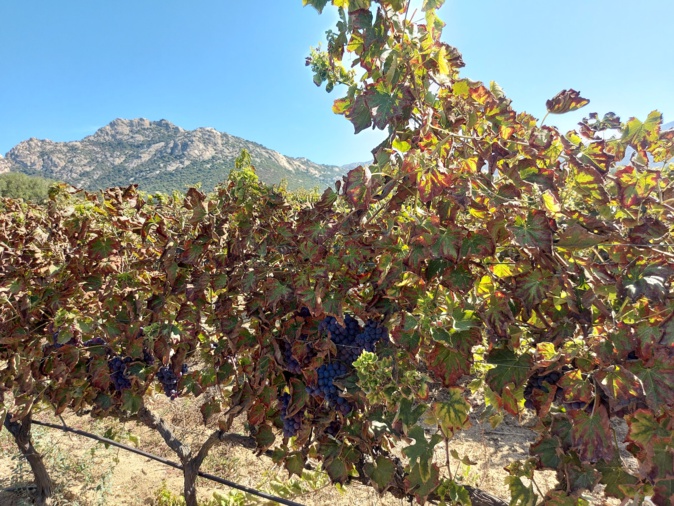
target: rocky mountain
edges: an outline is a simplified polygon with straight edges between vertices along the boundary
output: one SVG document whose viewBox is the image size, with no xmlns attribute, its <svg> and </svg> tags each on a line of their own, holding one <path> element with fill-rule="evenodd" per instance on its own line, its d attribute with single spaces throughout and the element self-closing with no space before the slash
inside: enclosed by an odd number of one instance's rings
<svg viewBox="0 0 674 506">
<path fill-rule="evenodd" d="M 64 181 L 79 187 L 94 189 L 136 183 L 145 191 L 161 191 L 168 192 L 201 182 L 203 189 L 210 190 L 225 179 L 242 149 L 248 150 L 261 180 L 274 185 L 285 179 L 290 188 L 326 188 L 347 171 L 343 167 L 318 164 L 304 158 L 288 157 L 261 145 L 208 127 L 187 131 L 165 120 L 153 121 L 142 119 L 118 119 L 78 142 L 56 142 L 32 138 L 20 143 L 9 151 L 4 158 L 0 155 L 0 172 L 14 171 Z"/>
</svg>

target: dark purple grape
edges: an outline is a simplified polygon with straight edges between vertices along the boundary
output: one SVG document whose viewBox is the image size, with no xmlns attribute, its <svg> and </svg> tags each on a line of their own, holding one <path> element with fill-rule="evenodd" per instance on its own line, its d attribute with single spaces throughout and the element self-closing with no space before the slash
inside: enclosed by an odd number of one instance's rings
<svg viewBox="0 0 674 506">
<path fill-rule="evenodd" d="M 284 342 L 283 345 L 284 361 L 284 365 L 286 370 L 293 374 L 299 375 L 302 373 L 302 369 L 301 365 L 298 360 L 294 357 L 292 352 L 292 348 L 290 344 Z"/>
<path fill-rule="evenodd" d="M 131 387 L 131 381 L 125 376 L 127 364 L 132 360 L 128 357 L 121 359 L 118 355 L 109 360 L 108 365 L 110 373 L 110 377 L 116 391 L 121 391 Z"/>
<path fill-rule="evenodd" d="M 178 381 L 178 377 L 171 368 L 166 366 L 162 366 L 157 373 L 157 378 L 161 384 L 163 388 L 166 395 L 173 400 L 177 397 L 178 393 L 177 389 Z"/>
<path fill-rule="evenodd" d="M 312 315 L 311 314 L 310 310 L 306 307 L 303 307 L 297 312 L 297 316 L 299 316 L 303 318 L 308 318 Z"/>
<path fill-rule="evenodd" d="M 287 416 L 287 410 L 289 406 L 291 398 L 288 393 L 284 393 L 280 398 L 281 404 L 281 417 L 283 424 L 283 433 L 284 437 L 291 437 L 295 436 L 301 427 L 302 421 L 302 411 L 296 413 L 292 416 Z"/>
<path fill-rule="evenodd" d="M 147 348 L 143 348 L 143 362 L 148 366 L 154 365 L 155 359 L 153 355 Z"/>
<path fill-rule="evenodd" d="M 96 337 L 84 342 L 83 341 L 83 346 L 86 347 L 100 346 L 105 345 L 105 340 L 100 337 Z"/>
</svg>

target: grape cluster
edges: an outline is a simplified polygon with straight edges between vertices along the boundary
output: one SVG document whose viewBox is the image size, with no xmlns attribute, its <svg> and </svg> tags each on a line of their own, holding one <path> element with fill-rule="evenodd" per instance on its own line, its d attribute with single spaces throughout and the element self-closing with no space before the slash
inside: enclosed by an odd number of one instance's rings
<svg viewBox="0 0 674 506">
<path fill-rule="evenodd" d="M 346 399 L 339 395 L 340 391 L 338 387 L 334 384 L 334 380 L 347 374 L 348 370 L 345 364 L 336 361 L 320 366 L 317 371 L 318 379 L 317 386 L 311 389 L 311 393 L 315 395 L 323 398 L 327 401 L 329 405 L 340 411 L 343 415 L 351 411 L 351 407 Z"/>
<path fill-rule="evenodd" d="M 311 313 L 309 309 L 307 307 L 303 307 L 298 311 L 297 310 L 296 315 L 303 318 L 307 318 L 311 317 Z"/>
<path fill-rule="evenodd" d="M 143 357 L 142 359 L 144 363 L 148 366 L 154 365 L 155 359 L 153 355 L 148 349 L 144 347 L 142 353 L 143 353 Z"/>
<path fill-rule="evenodd" d="M 293 356 L 291 344 L 284 343 L 283 350 L 285 369 L 291 373 L 299 376 L 302 372 L 302 367 L 298 360 Z"/>
<path fill-rule="evenodd" d="M 289 417 L 287 413 L 291 398 L 288 393 L 284 393 L 280 398 L 281 404 L 281 417 L 283 424 L 283 431 L 284 437 L 290 437 L 295 436 L 301 427 L 302 419 L 302 414 L 298 412 Z"/>
<path fill-rule="evenodd" d="M 380 323 L 373 320 L 368 320 L 362 332 L 357 336 L 356 341 L 357 347 L 369 352 L 374 352 L 375 344 L 381 340 L 388 340 L 388 330 Z"/>
<path fill-rule="evenodd" d="M 115 390 L 120 391 L 131 387 L 131 382 L 126 375 L 127 364 L 133 360 L 129 357 L 125 357 L 123 360 L 120 356 L 116 356 L 108 361 L 108 367 L 110 371 L 110 376 Z"/>
<path fill-rule="evenodd" d="M 547 374 L 535 374 L 530 377 L 524 390 L 525 407 L 531 409 L 535 409 L 535 407 L 532 396 L 536 390 L 540 390 L 546 394 L 550 393 L 550 388 L 555 385 L 566 372 L 572 369 L 569 365 L 563 367 L 561 371 L 554 371 Z M 582 402 L 565 404 L 565 407 L 572 409 L 582 409 L 586 404 Z M 560 402 L 563 396 L 563 389 L 557 388 L 555 392 L 555 401 Z"/>
<path fill-rule="evenodd" d="M 178 393 L 177 387 L 179 378 L 174 372 L 172 368 L 166 366 L 162 366 L 159 370 L 157 374 L 157 378 L 161 384 L 164 390 L 165 395 L 173 400 L 177 397 Z"/>
<path fill-rule="evenodd" d="M 345 325 L 341 326 L 334 317 L 329 316 L 324 319 L 319 326 L 319 332 L 328 333 L 331 339 L 335 344 L 338 350 L 337 359 L 348 364 L 353 363 L 360 355 L 364 351 L 373 352 L 376 342 L 383 339 L 388 339 L 388 331 L 382 324 L 373 320 L 368 320 L 362 330 L 356 319 L 349 315 L 344 318 Z"/>
<path fill-rule="evenodd" d="M 47 354 L 59 349 L 66 345 L 76 345 L 78 340 L 74 337 L 64 343 L 59 343 L 58 339 L 59 335 L 59 331 L 57 331 L 52 333 L 52 343 L 44 346 L 43 349 L 44 354 Z"/>
</svg>

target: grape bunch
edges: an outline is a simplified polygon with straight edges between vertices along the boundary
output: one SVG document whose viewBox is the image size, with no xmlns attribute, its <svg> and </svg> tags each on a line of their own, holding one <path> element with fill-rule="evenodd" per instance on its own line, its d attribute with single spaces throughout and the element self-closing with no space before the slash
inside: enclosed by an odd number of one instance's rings
<svg viewBox="0 0 674 506">
<path fill-rule="evenodd" d="M 164 390 L 165 395 L 173 400 L 177 397 L 178 393 L 177 387 L 179 378 L 174 372 L 172 368 L 166 366 L 162 366 L 159 370 L 157 374 L 157 378 L 161 384 Z"/>
<path fill-rule="evenodd" d="M 535 407 L 532 396 L 536 390 L 540 390 L 546 394 L 550 393 L 550 389 L 557 383 L 564 373 L 572 369 L 570 366 L 564 366 L 561 371 L 554 371 L 544 375 L 535 374 L 530 377 L 524 391 L 525 407 L 531 409 L 535 409 Z M 561 400 L 563 393 L 562 388 L 557 388 L 555 395 L 555 400 L 557 401 Z"/>
<path fill-rule="evenodd" d="M 111 380 L 116 391 L 121 391 L 131 387 L 131 382 L 126 375 L 127 364 L 133 360 L 129 357 L 125 357 L 123 360 L 120 356 L 116 356 L 108 361 L 108 365 Z"/>
<path fill-rule="evenodd" d="M 335 379 L 346 375 L 348 372 L 347 366 L 340 362 L 335 361 L 328 364 L 324 364 L 318 368 L 317 372 L 318 376 L 318 381 L 317 388 L 313 391 L 314 395 L 323 397 L 328 403 L 332 407 L 338 410 L 343 414 L 347 414 L 351 411 L 351 407 L 346 399 L 339 395 L 340 391 L 334 383 Z"/>
<path fill-rule="evenodd" d="M 283 431 L 284 437 L 290 437 L 295 436 L 301 427 L 302 419 L 302 414 L 298 412 L 289 417 L 287 413 L 291 398 L 288 393 L 284 393 L 280 398 L 281 404 L 281 418 L 283 422 Z"/>
<path fill-rule="evenodd" d="M 144 363 L 148 366 L 154 365 L 155 359 L 153 355 L 148 349 L 144 347 L 142 353 L 143 353 L 143 357 L 142 359 Z"/>
<path fill-rule="evenodd" d="M 372 320 L 367 321 L 363 330 L 356 338 L 356 343 L 359 349 L 374 353 L 375 345 L 379 340 L 388 340 L 388 330 L 379 322 Z"/>
<path fill-rule="evenodd" d="M 296 312 L 296 316 L 302 317 L 303 318 L 307 318 L 311 317 L 311 313 L 309 309 L 307 307 L 303 307 L 298 311 Z"/>
<path fill-rule="evenodd" d="M 335 344 L 338 351 L 338 359 L 350 364 L 356 359 L 362 350 L 357 349 L 356 339 L 361 330 L 357 320 L 348 314 L 344 319 L 345 326 L 341 326 L 334 317 L 329 316 L 324 319 L 319 326 L 319 331 L 323 333 L 327 333 Z"/>
<path fill-rule="evenodd" d="M 292 348 L 290 344 L 283 342 L 283 358 L 286 370 L 293 374 L 298 375 L 302 374 L 302 367 L 298 360 L 294 357 L 292 352 Z"/>
</svg>

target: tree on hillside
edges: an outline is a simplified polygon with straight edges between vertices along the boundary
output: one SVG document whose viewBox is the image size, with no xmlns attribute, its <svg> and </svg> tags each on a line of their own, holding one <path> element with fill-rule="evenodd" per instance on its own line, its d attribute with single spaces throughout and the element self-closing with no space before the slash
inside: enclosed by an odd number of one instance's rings
<svg viewBox="0 0 674 506">
<path fill-rule="evenodd" d="M 54 181 L 37 176 L 31 176 L 20 173 L 11 172 L 0 175 L 0 197 L 22 199 L 37 202 L 42 202 L 47 199 L 49 187 Z"/>
</svg>

